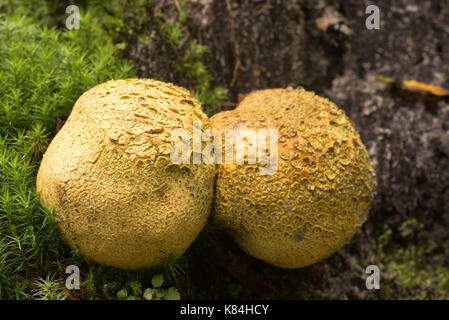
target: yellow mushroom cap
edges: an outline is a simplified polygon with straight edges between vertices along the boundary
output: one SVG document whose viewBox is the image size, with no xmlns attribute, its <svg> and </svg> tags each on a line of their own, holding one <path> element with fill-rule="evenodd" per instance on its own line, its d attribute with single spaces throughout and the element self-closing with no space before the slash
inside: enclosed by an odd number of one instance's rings
<svg viewBox="0 0 449 320">
<path fill-rule="evenodd" d="M 147 79 L 128 79 L 111 81 L 98 85 L 84 93 L 77 101 L 66 123 L 51 142 L 40 165 L 36 184 L 43 206 L 51 210 L 67 243 L 87 258 L 99 263 L 126 269 L 136 269 L 154 266 L 170 255 L 182 255 L 207 222 L 212 201 L 215 165 L 197 164 L 174 164 L 169 157 L 174 144 L 169 137 L 175 129 L 184 129 L 192 135 L 194 120 L 202 124 L 202 130 L 207 128 L 209 120 L 201 110 L 200 104 L 187 90 L 168 83 Z"/>
<path fill-rule="evenodd" d="M 285 268 L 297 268 L 304 267 L 326 258 L 347 243 L 366 219 L 375 188 L 374 171 L 368 154 L 353 124 L 341 109 L 327 99 L 302 89 L 287 88 L 256 91 L 244 98 L 235 110 L 218 113 L 211 118 L 211 127 L 223 135 L 224 129 L 278 129 L 278 152 L 277 171 L 270 175 L 261 175 L 260 167 L 267 166 L 259 161 L 255 164 L 223 163 L 217 166 L 216 190 L 211 219 L 213 223 L 229 232 L 242 249 L 251 255 L 274 265 Z M 245 159 L 254 156 L 248 147 Z"/>
</svg>

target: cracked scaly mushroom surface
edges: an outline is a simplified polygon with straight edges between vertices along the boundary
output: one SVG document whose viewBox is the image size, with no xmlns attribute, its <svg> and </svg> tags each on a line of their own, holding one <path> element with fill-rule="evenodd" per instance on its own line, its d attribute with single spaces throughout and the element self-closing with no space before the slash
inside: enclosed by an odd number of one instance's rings
<svg viewBox="0 0 449 320">
<path fill-rule="evenodd" d="M 214 165 L 198 164 L 173 164 L 170 159 L 170 152 L 174 144 L 169 138 L 174 129 L 184 129 L 192 135 L 194 121 L 201 121 L 203 130 L 207 128 L 208 118 L 201 110 L 199 102 L 186 90 L 171 84 L 147 79 L 128 79 L 111 81 L 98 85 L 84 93 L 77 101 L 66 123 L 51 142 L 41 162 L 36 184 L 43 206 L 51 210 L 67 243 L 86 257 L 96 262 L 125 269 L 135 269 L 154 266 L 170 254 L 181 255 L 194 240 L 206 223 L 211 207 L 215 169 Z"/>
<path fill-rule="evenodd" d="M 333 102 L 300 88 L 258 90 L 245 97 L 235 110 L 222 112 L 211 117 L 211 128 L 223 134 L 224 129 L 278 129 L 278 169 L 273 175 L 261 175 L 259 171 L 260 164 L 221 164 L 217 166 L 215 198 L 211 218 L 212 222 L 230 233 L 241 248 L 249 254 L 274 265 L 285 268 L 297 268 L 307 266 L 325 258 L 347 243 L 366 219 L 375 188 L 374 171 L 368 154 L 351 120 Z M 266 146 L 269 146 L 267 134 Z M 245 151 L 248 158 L 249 149 Z"/>
</svg>

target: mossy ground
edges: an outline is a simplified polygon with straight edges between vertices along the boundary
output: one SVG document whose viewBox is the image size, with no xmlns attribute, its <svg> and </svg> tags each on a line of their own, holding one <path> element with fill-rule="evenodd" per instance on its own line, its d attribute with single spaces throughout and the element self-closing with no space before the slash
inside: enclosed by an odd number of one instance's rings
<svg viewBox="0 0 449 320">
<path fill-rule="evenodd" d="M 212 78 L 207 66 L 208 48 L 193 39 L 189 22 L 189 15 L 181 0 L 158 7 L 157 1 L 147 5 L 137 0 L 126 6 L 123 1 L 81 3 L 84 18 L 79 31 L 64 30 L 65 6 L 56 6 L 45 0 L 17 1 L 0 0 L 1 17 L 0 30 L 0 158 L 0 299 L 114 299 L 122 289 L 138 282 L 144 288 L 152 288 L 153 275 L 164 274 L 164 289 L 174 285 L 185 299 L 234 299 L 273 298 L 292 299 L 335 298 L 425 299 L 430 298 L 449 299 L 449 284 L 448 247 L 439 243 L 433 244 L 414 237 L 415 232 L 423 226 L 416 220 L 408 220 L 399 224 L 384 226 L 382 217 L 398 214 L 387 208 L 373 214 L 375 233 L 364 227 L 353 242 L 325 261 L 301 270 L 282 270 L 247 256 L 224 234 L 208 225 L 182 259 L 169 258 L 163 266 L 149 270 L 127 272 L 90 263 L 66 246 L 52 222 L 51 215 L 40 206 L 35 190 L 35 179 L 41 156 L 54 135 L 58 114 L 68 114 L 77 98 L 89 87 L 112 78 L 126 78 L 136 74 L 132 67 L 123 58 L 140 43 L 144 55 L 151 41 L 156 41 L 160 55 L 156 57 L 155 78 L 171 81 L 195 91 L 210 115 L 226 107 L 226 94 L 222 87 L 214 87 L 214 83 L 223 83 Z M 364 283 L 364 268 L 373 262 L 381 268 L 381 290 L 368 292 Z M 66 290 L 65 285 L 65 268 L 69 265 L 78 265 L 81 272 L 81 290 Z M 137 60 L 134 69 L 141 70 L 145 60 Z M 140 24 L 146 17 L 150 24 Z"/>
<path fill-rule="evenodd" d="M 375 246 L 369 254 L 375 255 L 383 271 L 383 279 L 381 287 L 379 291 L 379 297 L 385 299 L 392 299 L 397 298 L 397 293 L 400 292 L 400 299 L 449 299 L 449 269 L 447 263 L 447 258 L 449 254 L 449 248 L 447 244 L 437 245 L 420 245 L 410 240 L 413 234 L 411 231 L 414 227 L 419 228 L 424 227 L 415 218 L 404 222 L 400 225 L 398 234 L 395 239 L 392 229 L 388 227 L 378 238 Z"/>
</svg>

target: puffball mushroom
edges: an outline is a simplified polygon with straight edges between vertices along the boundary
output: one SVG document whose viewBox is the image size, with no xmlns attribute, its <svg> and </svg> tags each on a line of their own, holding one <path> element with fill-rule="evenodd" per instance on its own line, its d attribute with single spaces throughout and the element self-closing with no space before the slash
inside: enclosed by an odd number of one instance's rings
<svg viewBox="0 0 449 320">
<path fill-rule="evenodd" d="M 278 129 L 278 150 L 270 150 L 271 156 L 277 151 L 277 170 L 272 174 L 261 174 L 260 169 L 267 165 L 262 163 L 253 149 L 246 149 L 245 159 L 258 158 L 255 164 L 222 163 L 217 166 L 216 190 L 211 219 L 212 223 L 227 231 L 242 249 L 250 255 L 282 268 L 297 268 L 304 267 L 326 258 L 348 242 L 366 219 L 375 188 L 374 173 L 369 156 L 354 125 L 341 109 L 328 100 L 305 90 L 288 88 L 256 91 L 244 98 L 235 110 L 218 113 L 211 118 L 211 128 L 225 137 L 224 130 L 228 128 L 234 130 L 251 130 Z M 268 135 L 262 146 L 268 145 Z"/>
<path fill-rule="evenodd" d="M 206 129 L 209 121 L 206 115 L 201 111 L 200 104 L 187 90 L 168 83 L 147 79 L 128 79 L 111 81 L 98 85 L 84 93 L 77 101 L 67 121 L 51 142 L 40 165 L 36 185 L 43 206 L 53 212 L 54 219 L 68 244 L 87 258 L 99 263 L 124 269 L 138 269 L 157 265 L 170 255 L 178 256 L 184 253 L 203 228 L 209 216 L 212 201 L 215 168 L 215 164 L 174 164 L 169 157 L 174 144 L 170 137 L 173 130 L 183 129 L 191 134 L 195 120 L 202 124 L 202 130 Z"/>
</svg>

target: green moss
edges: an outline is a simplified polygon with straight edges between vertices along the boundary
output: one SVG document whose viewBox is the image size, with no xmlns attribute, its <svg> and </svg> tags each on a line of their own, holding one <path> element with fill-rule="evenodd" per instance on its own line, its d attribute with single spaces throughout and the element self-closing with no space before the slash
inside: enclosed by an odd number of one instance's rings
<svg viewBox="0 0 449 320">
<path fill-rule="evenodd" d="M 449 266 L 447 263 L 447 258 L 449 251 L 446 245 L 434 245 L 432 246 L 413 241 L 413 236 L 425 226 L 415 218 L 402 222 L 395 231 L 391 228 L 386 228 L 376 241 L 376 245 L 369 254 L 381 268 L 381 280 L 380 297 L 386 299 L 449 299 Z M 362 265 L 367 265 L 364 261 Z"/>
<path fill-rule="evenodd" d="M 431 252 L 428 250 L 414 246 L 410 246 L 406 248 L 401 248 L 396 251 L 385 261 L 382 273 L 384 288 L 381 287 L 381 295 L 385 298 L 389 298 L 394 289 L 396 298 L 407 299 L 449 299 L 449 268 L 438 262 L 433 263 L 429 263 L 429 259 L 426 259 Z"/>
<path fill-rule="evenodd" d="M 87 270 L 85 263 L 70 251 L 63 243 L 49 213 L 41 207 L 35 189 L 35 179 L 40 159 L 54 133 L 57 115 L 69 113 L 74 103 L 85 90 L 101 82 L 115 78 L 127 78 L 133 75 L 132 66 L 125 62 L 119 62 L 114 53 L 112 44 L 95 18 L 89 13 L 82 15 L 81 29 L 63 32 L 40 25 L 33 20 L 23 16 L 23 12 L 9 16 L 0 16 L 0 94 L 2 98 L 0 102 L 0 299 L 58 298 L 66 294 L 61 285 L 66 277 L 65 267 L 75 263 Z"/>
</svg>

